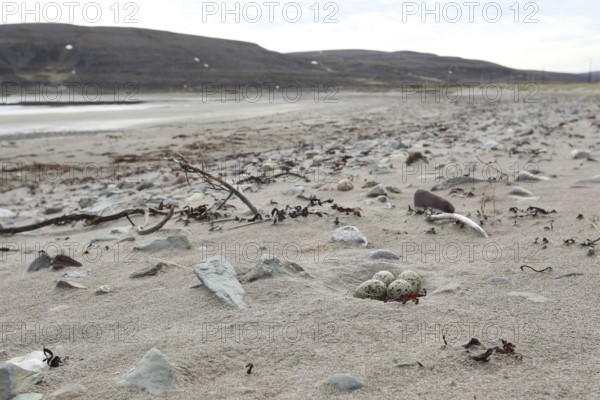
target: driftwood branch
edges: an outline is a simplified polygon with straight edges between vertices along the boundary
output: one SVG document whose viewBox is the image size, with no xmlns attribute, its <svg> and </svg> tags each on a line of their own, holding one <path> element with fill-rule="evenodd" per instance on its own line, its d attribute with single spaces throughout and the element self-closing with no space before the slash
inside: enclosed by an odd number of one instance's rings
<svg viewBox="0 0 600 400">
<path fill-rule="evenodd" d="M 39 223 L 18 227 L 0 229 L 0 235 L 7 235 L 30 231 L 42 228 L 46 226 L 55 225 L 66 225 L 64 224 L 80 221 L 85 221 L 89 225 L 93 225 L 116 220 L 127 217 L 130 215 L 139 214 L 145 214 L 145 209 L 139 208 L 137 209 L 133 209 L 125 210 L 116 214 L 104 216 L 89 214 L 72 214 L 54 218 Z"/>
<path fill-rule="evenodd" d="M 145 230 L 143 229 L 137 229 L 137 233 L 141 235 L 145 235 L 153 233 L 157 231 L 163 227 L 172 217 L 174 214 L 174 207 L 171 207 L 169 214 L 167 214 L 165 218 L 156 225 L 153 227 Z"/>
<path fill-rule="evenodd" d="M 488 237 L 487 233 L 476 223 L 470 219 L 462 215 L 454 213 L 443 213 L 439 214 L 431 215 L 427 216 L 427 220 L 432 221 L 450 219 L 458 221 L 472 228 L 485 238 L 489 238 Z"/>
<path fill-rule="evenodd" d="M 232 193 L 240 199 L 251 211 L 255 216 L 260 214 L 257 209 L 250 201 L 250 200 L 234 187 L 230 184 L 218 177 L 210 174 L 203 170 L 192 165 L 179 154 L 180 160 L 173 158 L 171 158 L 168 160 L 178 163 L 183 171 L 187 173 L 192 172 L 196 173 L 202 177 L 206 181 L 210 184 L 219 186 L 227 190 Z"/>
</svg>

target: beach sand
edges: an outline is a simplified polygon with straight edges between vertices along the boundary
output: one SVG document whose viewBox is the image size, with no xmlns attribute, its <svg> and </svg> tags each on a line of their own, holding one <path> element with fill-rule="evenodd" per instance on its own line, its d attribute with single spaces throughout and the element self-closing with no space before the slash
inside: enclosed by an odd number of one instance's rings
<svg viewBox="0 0 600 400">
<path fill-rule="evenodd" d="M 19 250 L 0 253 L 0 326 L 0 362 L 47 347 L 60 356 L 69 356 L 69 364 L 47 370 L 43 382 L 27 390 L 46 395 L 65 385 L 77 383 L 86 387 L 85 399 L 186 399 L 425 398 L 429 399 L 594 398 L 600 391 L 598 358 L 600 338 L 598 254 L 588 256 L 589 247 L 579 243 L 600 238 L 599 184 L 576 182 L 599 175 L 597 161 L 572 158 L 571 150 L 588 150 L 593 158 L 600 159 L 599 89 L 540 91 L 537 103 L 516 102 L 508 95 L 497 104 L 479 99 L 454 103 L 408 99 L 405 103 L 399 93 L 340 93 L 338 104 L 312 104 L 248 119 L 174 123 L 161 126 L 95 133 L 0 139 L 1 163 L 9 172 L 3 172 L 0 205 L 18 216 L 0 219 L 3 228 L 31 224 L 35 220 L 77 211 L 80 198 L 95 197 L 101 188 L 114 191 L 112 197 L 100 196 L 95 204 L 111 204 L 109 213 L 166 202 L 183 206 L 190 195 L 206 191 L 205 197 L 191 205 L 210 204 L 228 194 L 207 188 L 201 179 L 190 175 L 191 186 L 177 178 L 178 164 L 164 159 L 178 154 L 215 174 L 250 165 L 258 170 L 265 161 L 293 160 L 297 165 L 312 166 L 309 183 L 292 176 L 276 178 L 271 184 L 246 184 L 244 194 L 266 215 L 275 207 L 306 205 L 308 201 L 284 194 L 296 185 L 304 186 L 304 194 L 361 210 L 361 217 L 338 212 L 328 204 L 313 208 L 328 213 L 245 226 L 239 222 L 211 224 L 174 218 L 150 239 L 183 231 L 193 247 L 135 253 L 130 243 L 100 242 L 83 254 L 92 239 L 127 234 L 111 234 L 111 228 L 130 225 L 125 219 L 88 227 L 82 222 L 0 237 L 0 247 Z M 293 261 L 314 277 L 276 277 L 243 284 L 247 309 L 236 310 L 202 286 L 190 268 L 207 256 L 218 255 L 230 261 L 240 278 L 268 251 L 282 260 Z M 467 172 L 467 163 L 478 163 L 471 177 L 503 177 L 502 183 L 472 182 L 459 186 L 473 197 L 450 195 L 451 189 L 435 192 L 453 203 L 457 212 L 482 223 L 490 238 L 449 222 L 428 223 L 423 215 L 408 215 L 414 192 Z M 397 273 L 409 269 L 421 274 L 428 295 L 407 304 L 353 298 L 353 290 L 380 269 Z M 152 347 L 159 349 L 172 365 L 180 391 L 154 396 L 140 389 L 116 384 Z M 83 263 L 83 267 L 26 272 L 42 247 L 52 256 L 61 250 Z M 370 241 L 366 247 L 344 247 L 331 242 L 337 216 L 341 225 L 356 226 Z M 351 374 L 365 384 L 360 390 L 337 394 L 325 382 L 337 372 Z M 74 279 L 89 289 L 57 290 L 55 282 L 66 271 L 91 269 L 90 278 Z M 493 354 L 486 364 L 468 358 L 500 344 L 502 338 L 516 345 L 515 354 Z M 387 195 L 394 208 L 366 196 L 369 180 L 400 190 Z M 131 280 L 130 273 L 161 261 L 173 262 L 155 276 Z M 224 214 L 249 218 L 244 204 L 233 196 Z M 400 255 L 400 260 L 369 260 L 368 255 L 375 249 L 388 249 Z M 516 175 L 525 169 L 550 179 L 538 182 L 515 182 Z M 515 184 L 532 192 L 535 198 L 521 200 L 508 194 Z M 532 215 L 509 212 L 512 207 L 524 210 L 531 205 L 556 213 Z M 430 163 L 405 165 L 407 155 L 422 151 Z M 335 191 L 335 181 L 350 177 L 355 187 L 347 192 Z M 541 303 L 508 293 L 523 292 L 544 296 Z M 484 344 L 467 352 L 462 346 L 474 336 Z M 93 294 L 98 285 L 110 285 L 110 294 Z M 136 190 L 139 182 L 154 182 L 151 188 Z M 49 207 L 61 208 L 60 214 L 44 215 Z M 131 220 L 142 225 L 145 217 L 136 214 Z M 552 270 L 537 273 L 520 265 Z M 148 240 L 132 232 L 136 243 Z M 246 364 L 253 363 L 252 374 L 246 374 Z M 34 163 L 55 164 L 28 168 Z M 495 162 L 496 169 L 480 163 Z M 150 226 L 161 220 L 151 216 Z"/>
</svg>

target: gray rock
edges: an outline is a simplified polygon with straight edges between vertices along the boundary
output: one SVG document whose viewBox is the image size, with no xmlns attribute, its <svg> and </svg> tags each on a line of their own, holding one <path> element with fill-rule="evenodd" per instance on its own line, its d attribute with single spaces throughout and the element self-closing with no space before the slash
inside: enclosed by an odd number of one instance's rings
<svg viewBox="0 0 600 400">
<path fill-rule="evenodd" d="M 510 283 L 510 279 L 506 277 L 495 277 L 491 279 L 491 283 L 497 285 L 503 285 L 508 284 Z"/>
<path fill-rule="evenodd" d="M 374 198 L 382 195 L 386 195 L 386 193 L 385 188 L 383 184 L 379 184 L 375 186 L 367 193 L 367 197 Z"/>
<path fill-rule="evenodd" d="M 161 239 L 156 239 L 145 242 L 137 246 L 136 249 L 143 251 L 157 250 L 162 249 L 169 248 L 190 249 L 191 245 L 186 235 L 180 233 Z"/>
<path fill-rule="evenodd" d="M 532 197 L 533 195 L 533 193 L 523 188 L 516 186 L 510 190 L 509 194 L 514 196 L 523 197 Z"/>
<path fill-rule="evenodd" d="M 499 145 L 495 140 L 489 140 L 484 144 L 484 148 L 488 151 L 495 150 L 499 149 L 500 146 Z"/>
<path fill-rule="evenodd" d="M 573 159 L 589 159 L 590 157 L 590 153 L 586 151 L 580 150 L 574 150 L 570 152 Z"/>
<path fill-rule="evenodd" d="M 103 203 L 93 207 L 87 208 L 84 210 L 86 213 L 95 214 L 101 214 L 107 212 L 112 211 L 113 207 L 113 203 Z"/>
<path fill-rule="evenodd" d="M 99 286 L 95 291 L 95 294 L 99 295 L 106 294 L 110 293 L 111 291 L 110 287 L 107 285 L 101 285 L 103 286 Z"/>
<path fill-rule="evenodd" d="M 268 278 L 275 276 L 288 275 L 286 276 L 297 275 L 304 277 L 311 277 L 311 275 L 305 272 L 301 266 L 294 262 L 282 261 L 276 257 L 269 255 L 263 255 L 253 268 L 253 269 L 246 274 L 243 279 L 244 282 L 251 282 L 259 279 Z"/>
<path fill-rule="evenodd" d="M 177 391 L 179 389 L 175 381 L 172 367 L 164 355 L 158 350 L 152 347 L 144 356 L 125 376 L 118 384 L 120 386 L 135 386 L 145 390 L 154 395 L 159 395 L 165 392 Z"/>
<path fill-rule="evenodd" d="M 534 182 L 545 181 L 549 179 L 549 178 L 541 176 L 535 175 L 527 171 L 522 171 L 517 175 L 516 180 L 518 182 Z"/>
<path fill-rule="evenodd" d="M 550 300 L 541 295 L 533 293 L 525 292 L 510 292 L 507 296 L 512 296 L 521 297 L 533 302 L 540 303 L 546 302 Z"/>
<path fill-rule="evenodd" d="M 346 392 L 356 390 L 365 387 L 363 383 L 353 376 L 349 374 L 339 373 L 335 373 L 328 379 L 327 383 L 340 392 Z"/>
<path fill-rule="evenodd" d="M 62 387 L 51 393 L 45 400 L 68 400 L 78 398 L 84 395 L 86 388 L 79 384 L 70 384 Z"/>
<path fill-rule="evenodd" d="M 157 275 L 157 274 L 162 268 L 166 266 L 165 264 L 161 262 L 153 266 L 148 267 L 134 272 L 130 274 L 129 278 L 138 278 Z"/>
<path fill-rule="evenodd" d="M 136 190 L 141 191 L 150 188 L 154 187 L 154 183 L 150 181 L 143 181 L 136 186 Z"/>
<path fill-rule="evenodd" d="M 1 365 L 0 366 L 0 399 L 10 399 L 16 392 L 21 391 L 35 384 L 39 383 L 44 378 L 42 373 L 30 371 L 17 366 L 11 363 L 6 363 Z"/>
<path fill-rule="evenodd" d="M 15 214 L 11 211 L 6 209 L 0 208 L 0 218 L 10 218 L 15 216 L 17 214 Z"/>
<path fill-rule="evenodd" d="M 598 175 L 591 178 L 581 180 L 576 183 L 585 184 L 600 184 L 600 175 Z"/>
<path fill-rule="evenodd" d="M 91 277 L 92 273 L 93 272 L 89 269 L 85 269 L 87 270 L 77 271 L 71 271 L 63 273 L 62 276 L 64 278 L 76 278 L 74 279 L 81 278 L 87 278 Z"/>
<path fill-rule="evenodd" d="M 52 264 L 52 260 L 45 251 L 41 250 L 38 254 L 38 255 L 28 268 L 27 272 L 35 272 L 40 270 L 41 269 L 45 269 L 50 268 L 51 264 Z"/>
<path fill-rule="evenodd" d="M 128 234 L 131 228 L 130 226 L 124 226 L 120 227 L 116 227 L 111 229 L 110 233 L 115 234 L 115 233 L 122 234 Z"/>
<path fill-rule="evenodd" d="M 13 398 L 13 400 L 40 400 L 44 397 L 43 396 L 42 394 L 34 393 L 22 393 L 24 394 L 20 394 Z"/>
<path fill-rule="evenodd" d="M 383 249 L 379 249 L 374 251 L 373 251 L 369 254 L 368 258 L 373 260 L 382 259 L 392 260 L 396 260 L 400 259 L 400 256 L 393 252 L 389 250 Z"/>
<path fill-rule="evenodd" d="M 87 289 L 87 287 L 78 283 L 69 281 L 67 280 L 59 279 L 56 284 L 56 288 L 63 289 Z"/>
<path fill-rule="evenodd" d="M 305 190 L 304 186 L 296 185 L 292 187 L 292 188 L 285 192 L 285 195 L 290 196 L 297 196 L 302 195 Z"/>
<path fill-rule="evenodd" d="M 79 199 L 78 203 L 80 208 L 88 208 L 92 206 L 97 201 L 96 198 L 90 197 L 83 197 Z"/>
<path fill-rule="evenodd" d="M 367 239 L 356 227 L 352 226 L 345 226 L 337 228 L 333 233 L 332 238 L 332 242 L 339 242 L 351 246 L 359 246 L 366 247 L 368 243 Z"/>
<path fill-rule="evenodd" d="M 461 176 L 459 177 L 452 178 L 438 184 L 434 185 L 431 189 L 431 191 L 436 191 L 448 189 L 457 186 L 465 184 L 481 183 L 486 181 L 479 179 L 472 176 Z"/>
<path fill-rule="evenodd" d="M 200 262 L 194 266 L 194 271 L 197 276 L 205 286 L 219 297 L 229 304 L 239 309 L 246 309 L 246 304 L 243 299 L 245 292 L 238 280 L 234 267 L 227 261 L 222 259 L 218 256 L 214 256 Z"/>
</svg>

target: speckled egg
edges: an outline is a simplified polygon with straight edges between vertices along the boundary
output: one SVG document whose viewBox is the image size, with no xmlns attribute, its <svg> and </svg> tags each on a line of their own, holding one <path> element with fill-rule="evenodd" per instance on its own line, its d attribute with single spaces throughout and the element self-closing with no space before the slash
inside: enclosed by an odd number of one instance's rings
<svg viewBox="0 0 600 400">
<path fill-rule="evenodd" d="M 372 278 L 373 279 L 378 280 L 382 282 L 386 285 L 386 288 L 390 283 L 394 281 L 394 276 L 391 272 L 383 270 L 383 271 L 376 272 Z"/>
<path fill-rule="evenodd" d="M 388 286 L 387 291 L 387 297 L 390 299 L 398 299 L 402 297 L 413 293 L 413 286 L 408 282 L 402 279 L 397 279 Z"/>
<path fill-rule="evenodd" d="M 416 273 L 412 271 L 408 270 L 403 272 L 398 275 L 397 279 L 402 279 L 408 282 L 412 287 L 412 293 L 419 293 L 420 290 L 422 285 L 422 278 Z"/>
<path fill-rule="evenodd" d="M 359 285 L 355 292 L 354 296 L 358 298 L 364 298 L 381 299 L 386 297 L 387 291 L 386 285 L 382 281 L 374 279 L 371 279 L 366 281 Z"/>
</svg>

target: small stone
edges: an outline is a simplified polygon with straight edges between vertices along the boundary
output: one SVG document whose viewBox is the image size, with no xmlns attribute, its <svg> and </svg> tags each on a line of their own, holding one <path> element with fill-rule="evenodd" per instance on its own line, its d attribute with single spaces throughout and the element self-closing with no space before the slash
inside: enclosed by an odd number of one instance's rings
<svg viewBox="0 0 600 400">
<path fill-rule="evenodd" d="M 61 207 L 51 207 L 44 210 L 44 214 L 47 215 L 56 214 L 61 212 L 63 208 Z"/>
<path fill-rule="evenodd" d="M 351 246 L 359 246 L 366 247 L 368 243 L 367 239 L 356 227 L 352 226 L 345 226 L 335 229 L 332 236 L 332 241 L 342 243 Z"/>
<path fill-rule="evenodd" d="M 385 190 L 390 193 L 400 194 L 401 192 L 402 191 L 398 188 L 393 186 L 387 186 L 386 185 Z"/>
<path fill-rule="evenodd" d="M 510 292 L 507 296 L 512 296 L 521 297 L 536 303 L 541 303 L 549 301 L 550 300 L 541 295 L 533 293 L 525 292 Z"/>
<path fill-rule="evenodd" d="M 367 193 L 367 197 L 374 198 L 382 195 L 386 195 L 386 192 L 384 187 L 383 184 L 379 184 L 374 187 Z"/>
<path fill-rule="evenodd" d="M 118 384 L 120 386 L 135 386 L 145 390 L 154 395 L 159 395 L 165 392 L 177 391 L 179 389 L 175 381 L 172 367 L 164 355 L 158 350 L 152 347 L 144 356 L 125 376 Z"/>
<path fill-rule="evenodd" d="M 304 186 L 296 185 L 295 185 L 284 194 L 287 196 L 293 196 L 295 197 L 300 195 L 304 193 L 305 189 Z"/>
<path fill-rule="evenodd" d="M 83 209 L 91 207 L 97 201 L 96 198 L 88 197 L 83 197 L 79 199 L 78 203 L 80 208 L 84 208 Z"/>
<path fill-rule="evenodd" d="M 0 365 L 0 399 L 10 399 L 14 394 L 42 381 L 43 377 L 42 373 L 24 369 L 12 363 L 5 363 Z"/>
<path fill-rule="evenodd" d="M 24 394 L 20 394 L 13 398 L 12 400 L 40 400 L 44 397 L 43 396 L 42 394 L 34 393 L 22 393 Z"/>
<path fill-rule="evenodd" d="M 251 282 L 260 279 L 269 278 L 275 276 L 288 275 L 286 276 L 298 275 L 304 277 L 311 277 L 311 275 L 305 272 L 301 266 L 293 262 L 282 261 L 276 257 L 269 255 L 263 255 L 253 268 L 253 269 L 246 274 L 243 279 L 244 282 Z"/>
<path fill-rule="evenodd" d="M 384 249 L 381 249 L 373 251 L 369 254 L 368 258 L 373 260 L 378 259 L 396 260 L 400 259 L 400 256 L 393 252 L 389 250 Z"/>
<path fill-rule="evenodd" d="M 343 179 L 339 181 L 338 182 L 336 186 L 336 190 L 341 191 L 349 191 L 353 189 L 354 187 L 353 182 L 348 179 Z"/>
<path fill-rule="evenodd" d="M 169 248 L 188 249 L 192 248 L 188 238 L 183 234 L 179 234 L 173 235 L 166 238 L 160 239 L 155 239 L 141 244 L 136 247 L 136 249 L 143 251 L 157 250 L 162 249 Z"/>
<path fill-rule="evenodd" d="M 62 276 L 64 278 L 76 278 L 74 279 L 83 278 L 88 278 L 92 275 L 92 271 L 89 269 L 85 269 L 87 270 L 79 271 L 71 271 L 63 273 Z"/>
<path fill-rule="evenodd" d="M 45 269 L 49 268 L 52 264 L 52 260 L 45 251 L 41 250 L 38 254 L 38 255 L 34 261 L 29 266 L 27 271 L 30 272 L 35 272 L 40 270 L 41 269 Z"/>
<path fill-rule="evenodd" d="M 503 285 L 508 284 L 510 283 L 510 279 L 506 277 L 495 277 L 491 279 L 491 283 L 497 285 Z"/>
<path fill-rule="evenodd" d="M 461 176 L 459 177 L 452 178 L 440 183 L 435 185 L 429 190 L 434 191 L 438 191 L 448 189 L 457 186 L 465 184 L 481 183 L 486 181 L 479 179 L 472 176 Z"/>
<path fill-rule="evenodd" d="M 67 280 L 59 279 L 56 284 L 56 288 L 65 289 L 87 289 L 87 287 L 78 283 L 69 281 Z"/>
<path fill-rule="evenodd" d="M 600 175 L 598 175 L 591 178 L 584 179 L 577 182 L 577 183 L 584 184 L 600 184 Z"/>
<path fill-rule="evenodd" d="M 233 266 L 227 261 L 222 259 L 218 256 L 214 256 L 200 262 L 194 266 L 194 272 L 204 285 L 216 295 L 229 304 L 239 309 L 246 309 L 246 304 L 243 299 L 245 292 L 238 280 L 236 272 Z"/>
<path fill-rule="evenodd" d="M 71 384 L 62 387 L 55 391 L 50 394 L 47 398 L 47 400 L 68 400 L 78 398 L 82 396 L 85 392 L 86 388 L 79 384 Z"/>
<path fill-rule="evenodd" d="M 488 151 L 495 150 L 499 149 L 499 143 L 494 140 L 489 140 L 484 144 L 484 148 Z"/>
<path fill-rule="evenodd" d="M 138 278 L 157 275 L 157 274 L 162 268 L 166 266 L 165 264 L 161 262 L 153 266 L 148 267 L 134 272 L 130 274 L 129 278 Z"/>
<path fill-rule="evenodd" d="M 514 196 L 523 197 L 532 197 L 533 195 L 533 193 L 523 188 L 516 186 L 510 190 L 509 194 Z"/>
<path fill-rule="evenodd" d="M 571 157 L 574 159 L 589 159 L 590 157 L 590 153 L 586 151 L 580 150 L 572 150 L 571 153 Z"/>
<path fill-rule="evenodd" d="M 327 383 L 340 392 L 346 392 L 356 390 L 364 387 L 364 384 L 352 375 L 343 373 L 336 373 L 328 379 Z"/>
<path fill-rule="evenodd" d="M 95 294 L 98 295 L 107 294 L 111 292 L 111 290 L 109 286 L 107 285 L 101 285 L 103 286 L 99 286 L 95 291 Z"/>
<path fill-rule="evenodd" d="M 131 226 L 125 226 L 121 227 L 116 227 L 111 229 L 110 233 L 113 234 L 128 234 L 131 228 Z"/>
<path fill-rule="evenodd" d="M 151 188 L 154 186 L 154 183 L 150 181 L 143 181 L 136 186 L 136 190 L 140 191 Z"/>
<path fill-rule="evenodd" d="M 386 195 L 381 195 L 376 198 L 376 202 L 377 201 L 381 203 L 387 203 L 388 201 L 388 199 Z"/>
<path fill-rule="evenodd" d="M 545 181 L 549 180 L 549 178 L 541 176 L 535 175 L 527 171 L 522 171 L 517 175 L 516 180 L 518 182 L 534 182 Z"/>
<path fill-rule="evenodd" d="M 15 214 L 11 211 L 6 209 L 0 208 L 0 218 L 10 218 L 15 216 Z"/>
</svg>

